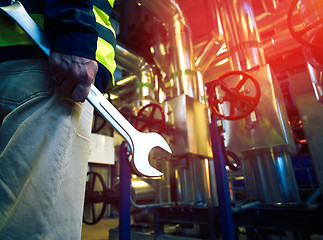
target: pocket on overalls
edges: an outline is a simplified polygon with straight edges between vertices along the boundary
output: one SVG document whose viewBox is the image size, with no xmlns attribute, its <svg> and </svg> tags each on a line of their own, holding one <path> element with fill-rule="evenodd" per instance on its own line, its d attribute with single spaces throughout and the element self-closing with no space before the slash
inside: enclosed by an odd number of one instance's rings
<svg viewBox="0 0 323 240">
<path fill-rule="evenodd" d="M 29 59 L 27 60 L 22 60 L 6 62 L 0 64 L 0 122 L 2 122 L 3 118 L 13 110 L 19 106 L 32 99 L 36 97 L 50 95 L 52 94 L 53 84 L 47 65 L 47 61 L 42 59 Z"/>
</svg>

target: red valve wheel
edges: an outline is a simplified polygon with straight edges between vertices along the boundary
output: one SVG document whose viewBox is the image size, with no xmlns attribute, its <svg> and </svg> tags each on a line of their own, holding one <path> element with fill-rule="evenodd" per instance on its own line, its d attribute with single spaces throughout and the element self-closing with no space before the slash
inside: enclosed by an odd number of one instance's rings
<svg viewBox="0 0 323 240">
<path fill-rule="evenodd" d="M 293 26 L 293 15 L 295 7 L 298 2 L 298 0 L 294 0 L 291 4 L 288 13 L 287 22 L 289 30 L 294 39 L 300 43 L 308 47 L 312 48 L 323 49 L 323 44 L 312 42 L 301 37 L 305 34 L 321 24 L 323 24 L 323 18 L 318 20 L 315 22 L 304 28 L 303 30 L 299 31 L 296 32 Z"/>
<path fill-rule="evenodd" d="M 135 123 L 135 127 L 140 131 L 144 131 L 144 130 L 148 129 L 149 132 L 156 131 L 160 134 L 163 130 L 165 125 L 165 116 L 164 109 L 158 104 L 154 103 L 150 103 L 143 107 L 139 110 L 137 116 L 138 118 Z"/>
<path fill-rule="evenodd" d="M 246 72 L 240 71 L 231 71 L 222 75 L 216 80 L 214 82 L 208 91 L 209 100 L 209 104 L 215 114 L 227 120 L 236 120 L 245 117 L 254 111 L 260 99 L 260 86 L 257 80 L 253 76 Z M 229 77 L 233 75 L 239 75 L 243 78 L 238 82 L 236 86 L 231 87 L 224 81 Z M 249 79 L 252 82 L 255 90 L 254 96 L 246 95 L 249 94 L 247 90 L 241 91 Z M 222 114 L 218 111 L 217 107 L 227 102 L 230 103 L 229 115 Z M 219 100 L 215 91 L 216 87 L 220 87 L 225 95 Z M 237 110 L 239 111 L 237 114 Z"/>
</svg>

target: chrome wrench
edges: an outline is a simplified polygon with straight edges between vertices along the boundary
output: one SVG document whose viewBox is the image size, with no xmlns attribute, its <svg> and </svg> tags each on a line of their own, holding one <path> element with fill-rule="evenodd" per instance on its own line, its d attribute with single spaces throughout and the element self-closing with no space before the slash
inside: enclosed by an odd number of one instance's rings
<svg viewBox="0 0 323 240">
<path fill-rule="evenodd" d="M 162 136 L 156 133 L 142 133 L 135 129 L 124 117 L 101 93 L 92 83 L 89 95 L 88 95 L 87 99 L 100 114 L 103 118 L 107 120 L 122 137 L 127 141 L 132 153 L 132 164 L 137 172 L 142 175 L 150 177 L 162 176 L 162 173 L 150 165 L 148 156 L 150 151 L 155 147 L 159 147 L 170 153 L 171 153 L 170 147 Z M 28 14 L 23 6 L 19 1 L 15 1 L 14 3 L 8 6 L 0 7 L 0 9 L 17 23 L 32 39 L 40 48 L 46 56 L 49 56 L 50 52 L 49 44 L 43 31 Z"/>
</svg>

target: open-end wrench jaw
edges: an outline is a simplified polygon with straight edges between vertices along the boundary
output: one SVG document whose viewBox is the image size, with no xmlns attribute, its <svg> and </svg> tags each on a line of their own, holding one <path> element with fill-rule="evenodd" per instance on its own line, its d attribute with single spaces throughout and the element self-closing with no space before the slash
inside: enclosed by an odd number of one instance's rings
<svg viewBox="0 0 323 240">
<path fill-rule="evenodd" d="M 144 133 L 138 132 L 135 143 L 139 143 L 138 144 L 134 146 L 133 155 L 133 159 L 132 164 L 135 170 L 142 175 L 149 177 L 158 177 L 163 175 L 161 172 L 151 166 L 149 162 L 149 154 L 152 149 L 158 147 L 166 151 L 171 154 L 172 152 L 168 144 L 162 136 L 156 133 L 152 132 L 148 133 Z"/>
</svg>

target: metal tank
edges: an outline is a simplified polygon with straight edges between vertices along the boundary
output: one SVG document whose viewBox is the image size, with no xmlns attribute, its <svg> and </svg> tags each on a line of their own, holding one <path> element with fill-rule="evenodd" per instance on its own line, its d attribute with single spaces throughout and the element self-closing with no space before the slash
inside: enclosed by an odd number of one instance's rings
<svg viewBox="0 0 323 240">
<path fill-rule="evenodd" d="M 216 7 L 219 14 L 223 29 L 224 37 L 231 60 L 231 69 L 247 71 L 253 75 L 259 82 L 261 89 L 261 94 L 260 101 L 255 111 L 244 119 L 231 121 L 224 121 L 226 145 L 228 149 L 234 152 L 239 153 L 243 156 L 245 182 L 247 191 L 247 198 L 250 199 L 260 200 L 267 203 L 284 202 L 296 202 L 300 200 L 298 190 L 296 183 L 290 158 L 290 153 L 293 153 L 295 148 L 281 92 L 277 80 L 273 77 L 270 67 L 265 63 L 264 51 L 259 36 L 255 20 L 251 3 L 249 0 L 239 0 L 235 1 L 223 0 L 216 0 Z M 240 79 L 234 79 L 231 81 L 239 81 Z"/>
</svg>

